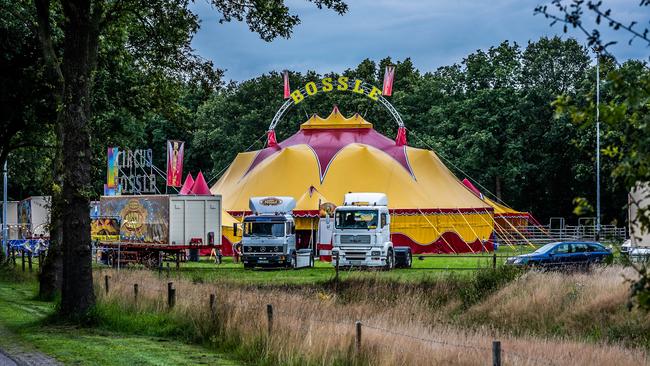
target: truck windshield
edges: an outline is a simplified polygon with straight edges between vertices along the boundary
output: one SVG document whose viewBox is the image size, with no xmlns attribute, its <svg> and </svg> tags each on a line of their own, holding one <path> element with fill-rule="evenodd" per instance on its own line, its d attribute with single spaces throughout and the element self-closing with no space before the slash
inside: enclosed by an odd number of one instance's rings
<svg viewBox="0 0 650 366">
<path fill-rule="evenodd" d="M 337 229 L 374 229 L 377 227 L 378 219 L 378 211 L 374 210 L 347 210 L 343 211 L 337 211 L 335 215 L 335 225 Z"/>
<path fill-rule="evenodd" d="M 280 237 L 285 235 L 284 231 L 285 225 L 284 223 L 262 222 L 250 222 L 245 224 L 245 229 L 244 236 L 271 236 Z"/>
</svg>

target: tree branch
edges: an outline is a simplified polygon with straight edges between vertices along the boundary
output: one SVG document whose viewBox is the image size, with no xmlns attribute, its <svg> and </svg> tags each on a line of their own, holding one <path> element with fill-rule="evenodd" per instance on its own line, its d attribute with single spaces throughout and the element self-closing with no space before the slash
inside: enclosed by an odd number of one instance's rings
<svg viewBox="0 0 650 366">
<path fill-rule="evenodd" d="M 63 93 L 63 89 L 65 81 L 61 69 L 59 59 L 54 49 L 52 38 L 52 31 L 50 21 L 50 0 L 35 0 L 38 30 L 38 36 L 41 44 L 46 65 L 49 70 L 55 77 L 57 85 L 54 93 L 57 100 L 57 105 L 62 99 Z"/>
</svg>

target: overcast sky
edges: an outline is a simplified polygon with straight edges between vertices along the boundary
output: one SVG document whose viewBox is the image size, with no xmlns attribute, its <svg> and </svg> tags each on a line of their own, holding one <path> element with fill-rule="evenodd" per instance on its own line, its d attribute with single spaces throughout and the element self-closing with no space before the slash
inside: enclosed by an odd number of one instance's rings
<svg viewBox="0 0 650 366">
<path fill-rule="evenodd" d="M 377 61 L 389 55 L 394 61 L 410 57 L 421 71 L 431 71 L 441 66 L 461 62 L 466 55 L 478 49 L 486 49 L 505 40 L 515 41 L 524 46 L 528 41 L 557 34 L 563 37 L 573 36 L 584 42 L 584 36 L 573 30 L 564 35 L 560 25 L 549 27 L 549 21 L 542 16 L 532 14 L 536 5 L 551 1 L 511 0 L 348 0 L 349 12 L 343 16 L 336 15 L 332 10 L 319 10 L 312 4 L 304 0 L 287 0 L 290 9 L 301 17 L 302 23 L 296 27 L 290 39 L 278 39 L 269 43 L 263 41 L 255 34 L 250 32 L 246 24 L 237 22 L 218 24 L 220 16 L 205 0 L 199 0 L 192 6 L 201 18 L 201 28 L 193 41 L 193 46 L 201 56 L 213 61 L 216 67 L 226 70 L 226 79 L 240 81 L 255 77 L 268 71 L 288 69 L 295 71 L 339 72 L 354 67 L 366 57 Z M 650 50 L 637 40 L 631 47 L 627 45 L 628 35 L 621 32 L 604 31 L 607 37 L 620 42 L 609 50 L 621 60 L 632 58 L 648 58 Z M 638 8 L 639 0 L 610 0 L 604 2 L 613 9 L 613 14 L 622 21 L 636 20 L 640 23 L 648 24 L 648 8 Z"/>
</svg>

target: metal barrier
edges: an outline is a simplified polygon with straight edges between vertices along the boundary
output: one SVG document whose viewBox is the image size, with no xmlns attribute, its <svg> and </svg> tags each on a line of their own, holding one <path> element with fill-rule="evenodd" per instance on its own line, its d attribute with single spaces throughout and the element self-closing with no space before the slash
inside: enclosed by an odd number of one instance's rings
<svg viewBox="0 0 650 366">
<path fill-rule="evenodd" d="M 501 245 L 508 244 L 512 245 L 543 244 L 559 241 L 571 241 L 575 240 L 596 241 L 597 232 L 596 225 L 588 221 L 581 220 L 578 225 L 566 225 L 563 219 L 559 218 L 555 218 L 547 225 L 537 226 L 529 225 L 524 227 L 510 228 L 501 228 L 495 230 L 498 240 Z M 627 231 L 625 227 L 618 227 L 614 225 L 601 225 L 600 235 L 598 240 L 602 242 L 613 243 L 619 243 L 627 240 Z"/>
</svg>

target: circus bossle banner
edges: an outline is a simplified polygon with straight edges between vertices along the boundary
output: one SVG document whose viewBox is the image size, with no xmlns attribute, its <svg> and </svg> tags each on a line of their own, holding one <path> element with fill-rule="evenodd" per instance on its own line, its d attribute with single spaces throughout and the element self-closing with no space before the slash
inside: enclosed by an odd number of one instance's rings
<svg viewBox="0 0 650 366">
<path fill-rule="evenodd" d="M 183 141 L 167 140 L 167 186 L 177 187 L 181 187 L 182 183 L 183 167 L 184 143 Z"/>
</svg>

